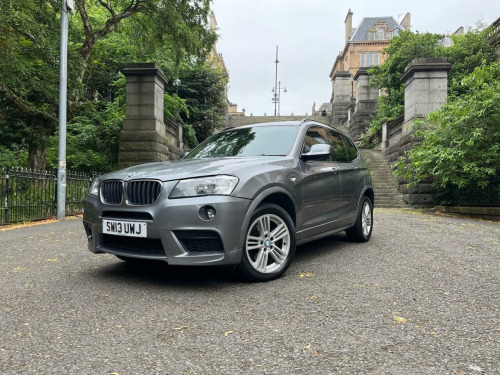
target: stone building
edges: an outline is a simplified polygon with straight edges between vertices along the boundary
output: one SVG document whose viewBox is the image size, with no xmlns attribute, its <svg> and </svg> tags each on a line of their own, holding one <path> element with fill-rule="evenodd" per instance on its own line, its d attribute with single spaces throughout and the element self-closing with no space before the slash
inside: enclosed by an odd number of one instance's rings
<svg viewBox="0 0 500 375">
<path fill-rule="evenodd" d="M 229 116 L 245 116 L 245 111 L 244 107 L 241 111 L 238 111 L 238 108 L 236 103 L 229 103 L 228 112 Z"/>
<path fill-rule="evenodd" d="M 349 8 L 345 21 L 345 46 L 336 58 L 330 73 L 330 78 L 332 83 L 331 106 L 331 125 L 348 127 L 351 137 L 357 140 L 366 128 L 366 122 L 375 109 L 378 98 L 378 91 L 373 89 L 369 86 L 369 76 L 367 71 L 371 66 L 383 64 L 386 59 L 383 49 L 387 47 L 393 37 L 399 35 L 399 31 L 411 29 L 411 15 L 407 12 L 400 24 L 391 16 L 371 17 L 364 17 L 356 28 L 352 27 L 353 23 L 352 19 L 353 13 Z"/>
<path fill-rule="evenodd" d="M 364 17 L 356 29 L 352 27 L 353 12 L 349 9 L 345 21 L 345 45 L 343 49 L 336 58 L 330 73 L 330 77 L 333 83 L 336 73 L 348 73 L 352 78 L 360 67 L 368 67 L 381 64 L 385 61 L 385 56 L 381 51 L 390 44 L 390 40 L 402 30 L 409 30 L 411 25 L 411 16 L 408 12 L 399 24 L 393 17 L 388 16 L 378 17 Z M 351 96 L 355 98 L 356 86 L 355 81 L 352 86 Z M 332 96 L 335 88 L 333 86 L 332 91 Z"/>
<path fill-rule="evenodd" d="M 454 33 L 446 33 L 442 40 L 441 38 L 439 43 L 444 47 L 450 47 L 454 44 L 453 41 L 453 36 L 462 35 L 464 34 L 464 29 L 461 25 Z"/>
<path fill-rule="evenodd" d="M 316 103 L 314 102 L 312 107 L 312 111 L 311 112 L 312 116 L 323 116 L 323 117 L 331 115 L 332 105 L 331 103 L 324 103 L 316 109 Z"/>
<path fill-rule="evenodd" d="M 229 82 L 229 73 L 224 60 L 222 54 L 217 51 L 215 43 L 209 54 L 209 59 L 215 67 L 220 68 L 228 79 Z M 228 98 L 228 109 L 227 116 L 245 116 L 245 108 L 238 112 L 237 104 L 231 103 Z M 210 13 L 210 29 L 213 31 L 217 31 L 217 23 L 214 12 L 212 10 Z M 228 96 L 228 89 L 226 86 L 226 99 Z"/>
<path fill-rule="evenodd" d="M 498 58 L 500 59 L 500 17 L 499 17 L 492 23 L 491 28 L 491 34 L 489 38 L 489 43 L 497 48 L 496 53 Z"/>
<path fill-rule="evenodd" d="M 230 77 L 225 63 L 222 54 L 217 52 L 216 46 L 215 42 L 209 54 L 209 61 L 211 61 L 214 66 L 219 68 L 223 71 L 226 76 L 226 77 Z M 209 17 L 210 27 L 211 31 L 216 31 L 217 29 L 217 24 L 214 12 L 212 10 Z"/>
</svg>

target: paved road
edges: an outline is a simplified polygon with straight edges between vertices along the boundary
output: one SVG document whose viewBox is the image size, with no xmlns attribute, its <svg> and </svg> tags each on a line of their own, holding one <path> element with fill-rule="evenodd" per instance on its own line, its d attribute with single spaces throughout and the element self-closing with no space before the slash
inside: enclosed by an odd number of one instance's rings
<svg viewBox="0 0 500 375">
<path fill-rule="evenodd" d="M 225 269 L 175 268 L 161 265 L 134 267 L 107 255 L 95 256 L 86 250 L 84 231 L 79 219 L 0 232 L 0 374 L 9 374 L 380 374 L 500 374 L 500 224 L 429 215 L 414 211 L 376 210 L 374 235 L 368 244 L 352 244 L 339 235 L 300 247 L 291 268 L 280 280 L 259 285 L 235 281 Z"/>
</svg>

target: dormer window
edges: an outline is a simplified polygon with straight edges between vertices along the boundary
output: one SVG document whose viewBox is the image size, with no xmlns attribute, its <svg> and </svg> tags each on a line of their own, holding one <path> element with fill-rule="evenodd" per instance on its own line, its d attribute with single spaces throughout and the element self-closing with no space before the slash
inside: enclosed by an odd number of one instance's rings
<svg viewBox="0 0 500 375">
<path fill-rule="evenodd" d="M 375 39 L 375 32 L 369 32 L 368 34 L 368 38 L 370 41 L 374 41 Z"/>
<path fill-rule="evenodd" d="M 378 28 L 377 31 L 377 40 L 382 40 L 386 39 L 384 37 L 385 32 L 384 34 L 384 29 L 380 28 Z"/>
<path fill-rule="evenodd" d="M 386 34 L 386 38 L 387 40 L 391 40 L 393 36 L 393 35 L 392 31 L 387 31 Z"/>
</svg>

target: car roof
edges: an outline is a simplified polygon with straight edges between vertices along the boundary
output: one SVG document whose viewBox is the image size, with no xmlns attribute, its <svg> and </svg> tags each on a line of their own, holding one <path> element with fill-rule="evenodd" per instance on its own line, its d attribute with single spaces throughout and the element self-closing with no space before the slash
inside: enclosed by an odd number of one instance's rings
<svg viewBox="0 0 500 375">
<path fill-rule="evenodd" d="M 315 120 L 307 119 L 295 121 L 286 120 L 284 121 L 272 121 L 268 122 L 245 125 L 237 127 L 230 127 L 223 130 L 226 130 L 244 128 L 258 127 L 273 126 L 301 126 L 305 125 L 314 124 L 320 125 L 338 130 L 332 126 L 319 122 Z"/>
</svg>

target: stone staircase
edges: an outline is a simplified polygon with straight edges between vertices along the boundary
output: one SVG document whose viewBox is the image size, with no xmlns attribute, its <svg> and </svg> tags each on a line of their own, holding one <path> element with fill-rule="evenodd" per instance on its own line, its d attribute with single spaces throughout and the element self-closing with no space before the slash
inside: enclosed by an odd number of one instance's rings
<svg viewBox="0 0 500 375">
<path fill-rule="evenodd" d="M 401 195 L 397 190 L 397 180 L 393 175 L 390 167 L 380 150 L 374 150 L 362 149 L 360 151 L 364 159 L 371 174 L 375 197 L 375 207 L 388 208 L 408 207 L 404 202 Z"/>
</svg>

